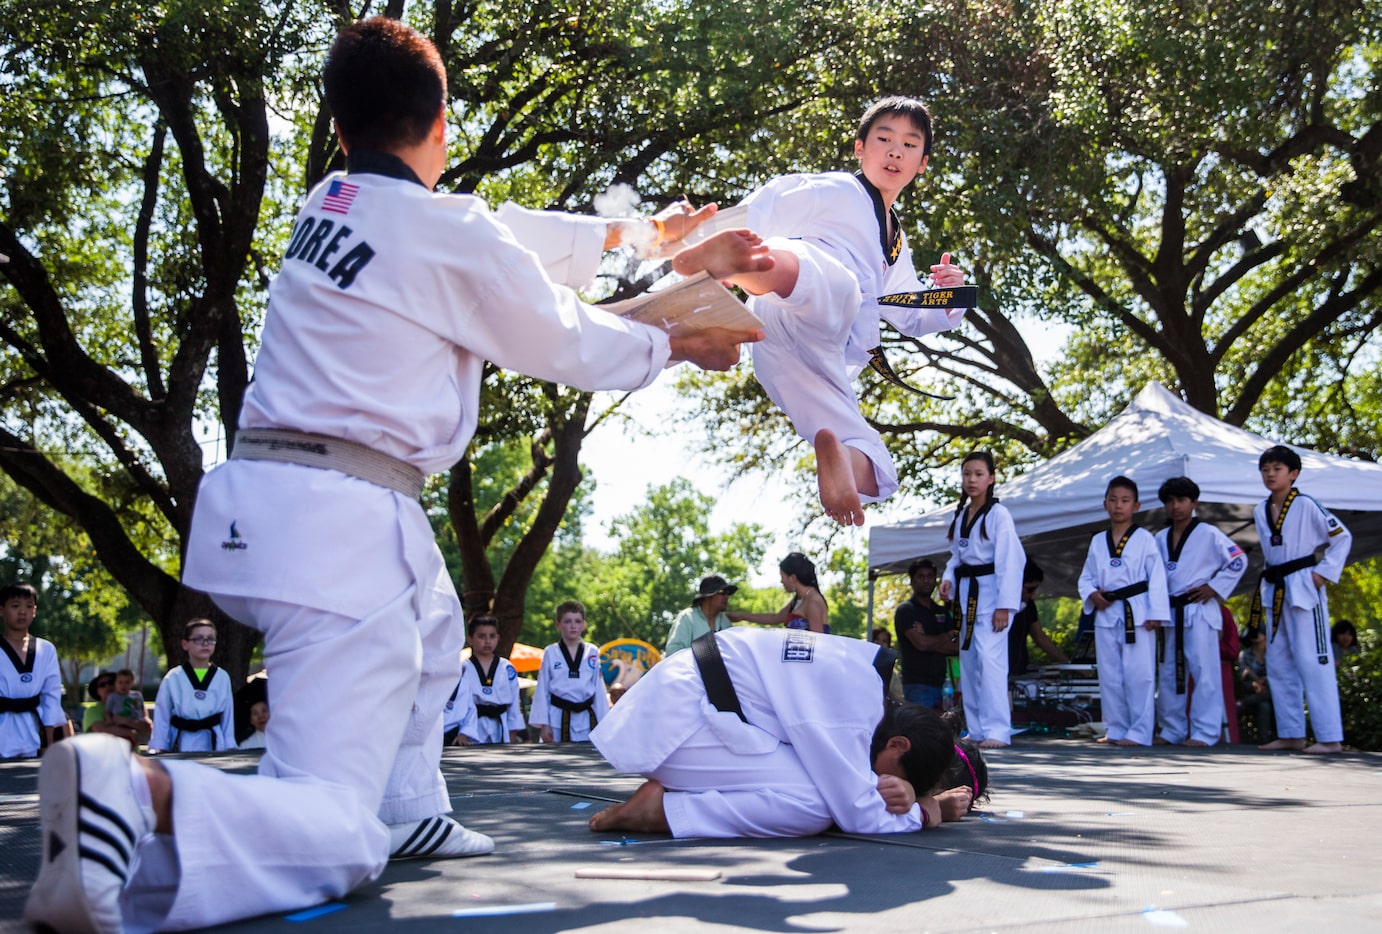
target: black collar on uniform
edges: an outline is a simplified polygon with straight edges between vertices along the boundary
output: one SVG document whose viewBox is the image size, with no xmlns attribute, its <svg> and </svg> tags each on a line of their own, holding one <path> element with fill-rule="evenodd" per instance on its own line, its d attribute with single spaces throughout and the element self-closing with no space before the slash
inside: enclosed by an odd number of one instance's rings
<svg viewBox="0 0 1382 934">
<path fill-rule="evenodd" d="M 413 170 L 399 157 L 390 153 L 374 150 L 355 150 L 347 154 L 346 160 L 347 172 L 351 174 L 374 174 L 416 183 L 426 187 Z"/>
</svg>

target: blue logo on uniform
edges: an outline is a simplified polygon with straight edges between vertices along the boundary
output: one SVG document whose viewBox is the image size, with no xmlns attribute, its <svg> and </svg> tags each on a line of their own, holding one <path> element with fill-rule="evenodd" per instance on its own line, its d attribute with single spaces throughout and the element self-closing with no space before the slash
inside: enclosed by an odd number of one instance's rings
<svg viewBox="0 0 1382 934">
<path fill-rule="evenodd" d="M 448 701 L 445 706 L 447 711 L 454 709 L 454 702 Z"/>
<path fill-rule="evenodd" d="M 784 633 L 783 654 L 781 659 L 785 662 L 813 662 L 815 634 L 809 631 L 792 630 Z"/>
<path fill-rule="evenodd" d="M 967 547 L 969 543 L 968 539 L 962 538 L 958 540 L 958 545 L 961 547 Z"/>
<path fill-rule="evenodd" d="M 33 675 L 30 673 L 25 673 L 20 676 L 20 681 L 26 683 L 33 681 Z"/>
<path fill-rule="evenodd" d="M 1168 561 L 1166 564 L 1166 569 L 1169 571 L 1173 571 L 1177 568 L 1177 563 L 1173 561 Z"/>
<path fill-rule="evenodd" d="M 194 692 L 195 698 L 201 700 L 206 698 L 206 692 L 198 690 Z"/>
<path fill-rule="evenodd" d="M 1111 567 L 1121 567 L 1123 562 L 1118 558 L 1111 558 L 1109 563 Z"/>
<path fill-rule="evenodd" d="M 1233 560 L 1228 566 L 1229 570 L 1236 572 L 1244 567 L 1244 559 L 1240 557 Z"/>
<path fill-rule="evenodd" d="M 248 544 L 242 540 L 237 530 L 235 521 L 231 522 L 229 534 L 229 538 L 221 543 L 221 547 L 226 551 L 244 550 L 248 548 Z"/>
<path fill-rule="evenodd" d="M 592 670 L 597 669 L 599 662 L 598 656 L 594 654 L 588 655 L 587 661 L 588 667 Z"/>
<path fill-rule="evenodd" d="M 493 688 L 489 686 L 482 687 L 482 693 L 488 695 L 493 693 Z"/>
<path fill-rule="evenodd" d="M 512 681 L 517 678 L 517 674 L 516 669 L 511 666 L 508 669 L 508 679 Z"/>
</svg>

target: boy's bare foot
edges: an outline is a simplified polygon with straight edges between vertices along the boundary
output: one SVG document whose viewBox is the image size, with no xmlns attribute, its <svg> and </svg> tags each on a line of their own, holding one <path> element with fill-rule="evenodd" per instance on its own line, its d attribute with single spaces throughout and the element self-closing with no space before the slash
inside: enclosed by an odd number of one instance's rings
<svg viewBox="0 0 1382 934">
<path fill-rule="evenodd" d="M 1153 743 L 1155 745 L 1169 745 L 1172 743 L 1170 741 L 1159 735 L 1154 738 Z"/>
<path fill-rule="evenodd" d="M 654 780 L 647 780 L 627 802 L 614 805 L 595 814 L 589 819 L 589 828 L 595 832 L 622 831 L 649 832 L 671 832 L 663 808 L 664 787 Z"/>
<path fill-rule="evenodd" d="M 968 787 L 961 786 L 938 793 L 933 796 L 939 805 L 943 822 L 954 822 L 963 819 L 969 812 L 973 803 L 973 790 Z"/>
<path fill-rule="evenodd" d="M 1208 747 L 1209 744 L 1205 742 L 1193 739 L 1189 739 L 1183 744 L 1188 747 Z"/>
<path fill-rule="evenodd" d="M 1109 739 L 1109 738 L 1106 734 L 1105 736 L 1101 736 L 1095 739 L 1095 742 L 1101 744 L 1111 744 L 1113 741 Z"/>
<path fill-rule="evenodd" d="M 1308 754 L 1336 754 L 1342 752 L 1342 744 L 1338 742 L 1326 743 L 1318 742 L 1310 746 L 1305 747 L 1302 751 Z"/>
<path fill-rule="evenodd" d="M 814 444 L 817 461 L 819 496 L 828 517 L 843 525 L 863 526 L 865 518 L 848 452 L 833 432 L 827 429 L 823 429 L 815 435 Z"/>
<path fill-rule="evenodd" d="M 758 235 L 747 229 L 739 228 L 720 232 L 679 252 L 672 260 L 673 270 L 684 277 L 703 272 L 716 279 L 728 279 L 736 275 L 765 272 L 773 268 L 774 262 L 769 249 Z"/>
<path fill-rule="evenodd" d="M 1113 745 L 1127 747 L 1140 745 L 1138 743 L 1129 739 L 1119 739 L 1117 740 L 1112 740 L 1109 742 Z"/>
<path fill-rule="evenodd" d="M 986 739 L 976 744 L 982 749 L 991 749 L 1006 748 L 1011 744 L 994 739 Z"/>
<path fill-rule="evenodd" d="M 1268 743 L 1259 746 L 1258 748 L 1265 751 L 1288 750 L 1293 750 L 1298 751 L 1304 749 L 1305 743 L 1304 738 L 1279 738 Z"/>
</svg>

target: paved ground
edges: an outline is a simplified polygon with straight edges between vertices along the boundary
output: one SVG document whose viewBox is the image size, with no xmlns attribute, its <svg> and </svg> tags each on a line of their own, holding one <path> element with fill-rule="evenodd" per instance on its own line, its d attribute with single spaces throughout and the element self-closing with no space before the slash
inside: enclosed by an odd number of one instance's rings
<svg viewBox="0 0 1382 934">
<path fill-rule="evenodd" d="M 990 755 L 994 792 L 983 816 L 908 837 L 820 837 L 786 841 L 680 842 L 657 836 L 594 835 L 584 825 L 593 808 L 630 794 L 639 780 L 614 774 L 591 749 L 534 747 L 450 750 L 443 761 L 458 818 L 498 840 L 497 854 L 468 860 L 392 864 L 376 884 L 317 914 L 259 919 L 227 927 L 228 932 L 460 931 L 534 934 L 575 930 L 650 932 L 723 930 L 796 931 L 1143 931 L 1163 927 L 1250 932 L 1382 930 L 1382 754 L 1351 754 L 1323 759 L 1230 746 L 1214 750 L 1119 749 L 1048 737 L 1019 736 L 1014 747 Z M 0 931 L 20 930 L 16 920 L 40 856 L 33 763 L 0 764 Z M 714 881 L 680 882 L 576 878 L 577 870 L 664 870 L 690 868 L 719 871 Z M 234 753 L 209 759 L 222 768 L 249 770 L 252 757 Z"/>
</svg>

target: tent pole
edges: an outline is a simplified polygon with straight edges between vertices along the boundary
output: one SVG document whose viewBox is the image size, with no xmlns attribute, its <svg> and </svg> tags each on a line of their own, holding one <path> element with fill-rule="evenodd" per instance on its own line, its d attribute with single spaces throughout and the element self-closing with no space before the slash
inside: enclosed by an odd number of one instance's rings
<svg viewBox="0 0 1382 934">
<path fill-rule="evenodd" d="M 876 576 L 874 570 L 870 568 L 868 579 L 867 620 L 866 639 L 871 642 L 873 637 L 875 582 Z"/>
</svg>

